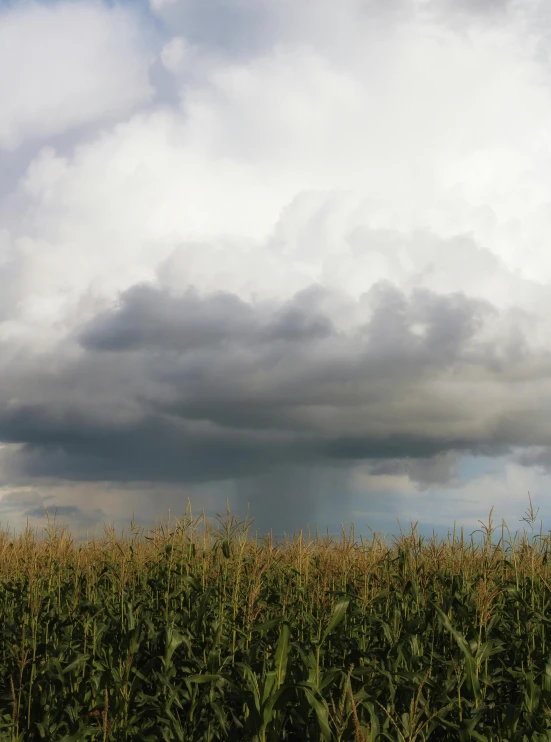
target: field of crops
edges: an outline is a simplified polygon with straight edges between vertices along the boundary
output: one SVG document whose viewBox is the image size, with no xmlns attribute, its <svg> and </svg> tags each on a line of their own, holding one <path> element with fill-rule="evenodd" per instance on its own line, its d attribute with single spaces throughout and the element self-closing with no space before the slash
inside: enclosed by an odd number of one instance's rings
<svg viewBox="0 0 551 742">
<path fill-rule="evenodd" d="M 48 741 L 109 740 L 211 742 L 215 740 L 326 742 L 454 740 L 527 741 L 551 740 L 551 647 L 547 643 L 551 599 L 550 538 L 535 533 L 531 501 L 526 520 L 532 531 L 513 538 L 505 525 L 483 524 L 481 545 L 454 533 L 444 540 L 419 538 L 415 527 L 388 546 L 381 537 L 355 542 L 353 528 L 338 541 L 299 534 L 281 544 L 250 537 L 250 522 L 239 522 L 230 512 L 214 526 L 203 518 L 194 519 L 189 508 L 183 518 L 144 535 L 134 527 L 126 538 L 106 528 L 103 538 L 78 545 L 54 523 L 40 540 L 29 530 L 16 537 L 0 532 L 0 740 Z"/>
</svg>

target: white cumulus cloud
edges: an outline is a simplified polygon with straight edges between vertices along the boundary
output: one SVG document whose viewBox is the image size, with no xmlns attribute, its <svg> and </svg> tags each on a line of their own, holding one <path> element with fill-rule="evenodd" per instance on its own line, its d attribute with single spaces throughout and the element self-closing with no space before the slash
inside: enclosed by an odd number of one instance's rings
<svg viewBox="0 0 551 742">
<path fill-rule="evenodd" d="M 146 101 L 154 94 L 147 75 L 151 59 L 143 38 L 143 32 L 134 14 L 121 7 L 108 8 L 103 2 L 62 2 L 50 5 L 22 1 L 0 11 L 0 148 L 13 150 L 28 138 L 43 138 L 62 133 L 75 126 L 99 121 L 107 117 L 120 116 L 138 104 Z"/>
</svg>

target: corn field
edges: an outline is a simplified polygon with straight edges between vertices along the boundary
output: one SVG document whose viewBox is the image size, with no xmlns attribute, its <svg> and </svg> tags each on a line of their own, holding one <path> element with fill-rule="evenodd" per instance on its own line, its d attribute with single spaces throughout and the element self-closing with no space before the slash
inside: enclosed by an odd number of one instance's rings
<svg viewBox="0 0 551 742">
<path fill-rule="evenodd" d="M 74 742 L 82 740 L 213 742 L 218 739 L 262 742 L 489 741 L 534 742 L 551 739 L 551 646 L 547 644 L 547 627 L 551 620 L 550 538 L 534 532 L 535 515 L 531 503 L 525 519 L 532 533 L 513 538 L 505 524 L 493 529 L 491 511 L 480 545 L 455 534 L 439 542 L 418 537 L 415 525 L 390 546 L 375 535 L 368 543 L 343 529 L 341 540 L 299 535 L 276 545 L 270 537 L 250 538 L 250 522 L 240 522 L 228 511 L 215 528 L 203 515 L 193 519 L 189 505 L 183 518 L 142 535 L 133 525 L 129 537 L 120 539 L 106 526 L 103 539 L 76 544 L 63 528 L 49 524 L 46 538 L 38 540 L 30 529 L 14 538 L 0 531 L 0 740 Z"/>
</svg>

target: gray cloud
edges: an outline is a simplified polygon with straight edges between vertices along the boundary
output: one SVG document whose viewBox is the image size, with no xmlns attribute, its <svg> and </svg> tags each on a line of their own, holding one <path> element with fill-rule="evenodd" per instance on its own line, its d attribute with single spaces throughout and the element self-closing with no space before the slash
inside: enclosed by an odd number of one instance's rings
<svg viewBox="0 0 551 742">
<path fill-rule="evenodd" d="M 261 50 L 276 40 L 278 28 L 274 23 L 274 13 L 269 4 L 248 1 L 238 2 L 231 0 L 192 0 L 184 3 L 152 2 L 153 7 L 171 29 L 185 32 L 186 38 L 192 43 L 213 47 L 232 55 L 233 57 Z"/>
<path fill-rule="evenodd" d="M 548 36 L 547 19 L 549 14 L 545 3 L 541 3 L 537 0 L 533 3 L 516 0 L 429 0 L 425 6 L 425 12 L 431 16 L 432 20 L 461 34 L 476 27 L 481 28 L 498 28 L 502 29 L 508 26 L 513 26 L 520 32 L 528 30 L 544 42 Z"/>
<path fill-rule="evenodd" d="M 7 491 L 0 501 L 0 512 L 4 517 L 21 510 L 28 512 L 32 510 L 40 510 L 42 515 L 45 512 L 43 499 L 39 492 L 27 490 L 28 491 L 20 491 L 16 493 Z"/>
<path fill-rule="evenodd" d="M 333 331 L 332 324 L 329 319 L 320 315 L 310 315 L 301 307 L 304 302 L 301 296 L 277 312 L 256 311 L 248 304 L 235 295 L 221 292 L 203 300 L 199 299 L 197 292 L 191 290 L 183 297 L 175 296 L 150 286 L 145 285 L 135 287 L 124 294 L 120 309 L 109 311 L 97 318 L 81 333 L 80 340 L 84 348 L 115 351 L 148 348 L 176 349 L 180 352 L 201 348 L 217 346 L 225 342 L 243 344 L 249 343 L 258 344 L 281 342 L 305 342 L 330 335 Z"/>
<path fill-rule="evenodd" d="M 443 485 L 452 486 L 460 482 L 456 472 L 456 466 L 459 456 L 456 451 L 448 451 L 427 459 L 388 459 L 373 463 L 370 467 L 370 474 L 374 476 L 381 475 L 406 475 L 416 482 L 423 491 L 437 485 Z"/>
<path fill-rule="evenodd" d="M 250 436 L 234 437 L 201 431 L 183 422 L 158 415 L 145 415 L 140 421 L 125 425 L 98 424 L 75 411 L 62 411 L 41 407 L 21 405 L 16 411 L 8 411 L 0 415 L 0 433 L 2 440 L 24 442 L 24 447 L 10 457 L 14 474 L 41 478 L 46 477 L 90 481 L 136 481 L 145 480 L 171 482 L 178 481 L 206 481 L 234 477 L 264 469 L 288 454 L 287 448 L 274 442 L 268 447 Z"/>
<path fill-rule="evenodd" d="M 277 508 L 292 508 L 303 517 L 314 512 L 315 491 L 322 491 L 320 472 L 335 471 L 336 482 L 345 482 L 345 468 L 353 461 L 372 462 L 375 473 L 405 473 L 423 485 L 455 481 L 453 464 L 457 453 L 496 455 L 523 444 L 551 443 L 544 426 L 517 426 L 524 413 L 489 398 L 486 409 L 472 392 L 469 398 L 446 391 L 476 368 L 477 378 L 500 380 L 492 368 L 495 344 L 480 340 L 477 333 L 499 312 L 487 302 L 459 295 L 441 296 L 420 288 L 407 295 L 383 281 L 358 300 L 366 316 L 351 332 L 338 331 L 319 308 L 332 292 L 315 286 L 286 301 L 249 304 L 227 293 L 202 297 L 191 290 L 181 296 L 152 285 L 137 285 L 122 295 L 116 307 L 93 318 L 72 337 L 80 343 L 80 354 L 71 356 L 66 345 L 55 367 L 16 363 L 7 370 L 0 389 L 0 441 L 19 445 L 6 457 L 4 472 L 15 481 L 47 480 L 188 483 L 234 480 L 240 506 L 260 487 L 263 519 L 277 507 L 268 503 L 268 491 L 278 491 Z M 272 527 L 283 528 L 284 518 Z"/>
<path fill-rule="evenodd" d="M 56 497 L 43 495 L 41 489 L 37 489 L 19 489 L 12 491 L 8 490 L 0 499 L 0 518 L 3 526 L 11 529 L 10 524 L 14 519 L 20 522 L 24 519 L 34 531 L 38 524 L 46 524 L 48 517 L 51 526 L 60 525 L 69 519 L 78 532 L 92 531 L 99 520 L 107 518 L 105 512 L 98 508 L 89 508 L 85 511 L 77 505 L 59 505 L 55 503 Z M 42 536 L 40 527 L 37 536 Z"/>
<path fill-rule="evenodd" d="M 83 515 L 79 507 L 73 506 L 58 506 L 53 509 L 52 515 L 63 517 L 69 517 L 73 519 L 77 519 Z M 29 517 L 43 517 L 47 510 L 43 507 L 39 506 L 37 507 L 28 509 L 23 514 Z"/>
<path fill-rule="evenodd" d="M 314 520 L 322 503 L 336 522 L 346 510 L 401 508 L 407 476 L 418 489 L 457 487 L 457 465 L 464 454 L 515 457 L 521 464 L 551 467 L 546 384 L 551 370 L 545 322 L 549 301 L 547 255 L 540 249 L 549 228 L 544 144 L 549 112 L 547 81 L 539 78 L 530 33 L 541 40 L 541 56 L 549 54 L 543 5 L 493 0 L 447 2 L 400 0 L 304 4 L 224 0 L 150 0 L 157 18 L 133 16 L 138 6 L 76 14 L 67 2 L 35 17 L 77 19 L 70 38 L 91 38 L 87 21 L 97 17 L 96 41 L 74 69 L 49 56 L 38 89 L 26 88 L 28 105 L 8 111 L 3 139 L 9 147 L 0 179 L 0 442 L 0 482 L 4 512 L 39 518 L 47 499 L 24 494 L 32 485 L 56 490 L 61 514 L 82 523 L 108 512 L 123 517 L 134 503 L 150 516 L 164 503 L 180 504 L 184 487 L 209 506 L 231 492 L 241 512 L 248 502 L 265 531 Z M 43 43 L 42 23 L 21 29 L 28 49 Z M 86 106 L 48 106 L 52 89 L 59 103 L 85 97 Z M 126 46 L 111 45 L 121 22 L 130 33 Z M 89 66 L 105 39 L 109 64 Z M 84 512 L 79 506 L 93 501 L 104 508 Z"/>
<path fill-rule="evenodd" d="M 442 14 L 446 14 L 452 16 L 459 13 L 470 14 L 478 17 L 482 17 L 488 14 L 495 18 L 496 14 L 504 14 L 508 9 L 518 5 L 517 0 L 446 0 L 443 3 L 432 0 L 429 6 L 436 10 L 438 7 Z"/>
<path fill-rule="evenodd" d="M 277 539 L 282 538 L 284 531 L 290 536 L 294 530 L 310 524 L 312 535 L 316 524 L 316 514 L 321 512 L 337 521 L 342 518 L 342 513 L 347 511 L 351 499 L 349 491 L 349 473 L 346 467 L 339 467 L 323 465 L 319 461 L 314 465 L 286 466 L 256 475 L 243 478 L 232 488 L 233 500 L 238 513 L 244 516 L 249 506 L 250 515 L 254 518 L 252 533 L 256 528 L 262 533 L 272 532 Z M 320 527 L 322 534 L 324 529 Z"/>
<path fill-rule="evenodd" d="M 312 45 L 327 53 L 328 47 L 340 48 L 344 40 L 351 41 L 351 33 L 355 36 L 360 25 L 367 32 L 379 19 L 393 24 L 412 17 L 414 9 L 410 0 L 388 0 L 382 3 L 377 0 L 365 0 L 360 4 L 344 2 L 337 6 L 329 0 L 319 0 L 314 14 L 307 6 L 257 2 L 256 0 L 187 0 L 183 3 L 160 0 L 152 0 L 152 8 L 172 33 L 180 34 L 191 44 L 228 57 L 234 60 L 245 59 L 261 54 L 281 43 L 299 43 Z M 335 27 L 339 28 L 339 33 L 335 35 Z"/>
</svg>

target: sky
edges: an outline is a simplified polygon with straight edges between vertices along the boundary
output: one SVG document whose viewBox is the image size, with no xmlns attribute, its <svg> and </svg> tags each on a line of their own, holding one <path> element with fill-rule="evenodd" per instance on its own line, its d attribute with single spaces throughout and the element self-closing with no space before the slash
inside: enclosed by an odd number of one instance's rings
<svg viewBox="0 0 551 742">
<path fill-rule="evenodd" d="M 47 511 L 79 538 L 110 523 L 118 529 L 183 517 L 189 499 L 194 514 L 225 514 L 226 498 L 236 516 L 254 518 L 253 531 L 292 534 L 307 528 L 338 534 L 353 522 L 356 534 L 396 534 L 417 522 L 419 535 L 479 529 L 493 507 L 494 524 L 522 530 L 529 493 L 544 533 L 551 529 L 551 327 L 551 5 L 542 0 L 214 0 L 0 0 L 0 525 L 16 532 L 45 525 Z"/>
</svg>

